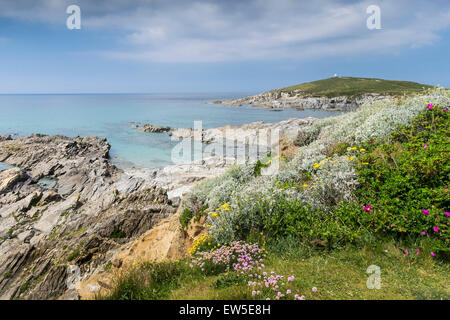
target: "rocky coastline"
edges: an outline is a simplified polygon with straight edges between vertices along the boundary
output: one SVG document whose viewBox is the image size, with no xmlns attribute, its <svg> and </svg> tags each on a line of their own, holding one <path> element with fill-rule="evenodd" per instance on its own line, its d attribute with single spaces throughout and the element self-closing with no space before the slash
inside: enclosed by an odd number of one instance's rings
<svg viewBox="0 0 450 320">
<path fill-rule="evenodd" d="M 352 97 L 348 96 L 341 96 L 333 97 L 306 95 L 300 91 L 284 92 L 279 90 L 275 90 L 251 96 L 236 99 L 219 101 L 213 101 L 213 103 L 220 104 L 225 104 L 235 106 L 251 105 L 255 107 L 258 107 L 274 109 L 288 108 L 321 110 L 352 111 L 366 103 L 372 103 L 379 100 L 389 99 L 393 97 L 388 95 L 374 94 L 366 94 L 359 96 Z"/>
<path fill-rule="evenodd" d="M 196 183 L 202 179 L 219 175 L 234 163 L 235 159 L 213 156 L 189 163 L 171 165 L 161 169 L 138 169 L 122 170 L 113 165 L 109 158 L 110 145 L 106 140 L 95 137 L 71 137 L 34 134 L 27 137 L 13 138 L 6 136 L 0 137 L 0 162 L 13 167 L 0 172 L 0 299 L 74 299 L 85 298 L 103 288 L 96 279 L 103 276 L 108 268 L 116 269 L 122 266 L 122 261 L 131 261 L 129 257 L 136 255 L 136 251 L 130 252 L 130 247 L 138 247 L 143 258 L 182 256 L 198 232 L 181 233 L 177 215 L 183 195 Z M 211 142 L 218 138 L 213 133 L 221 133 L 226 128 L 235 138 L 242 129 L 280 128 L 284 137 L 294 137 L 300 125 L 310 125 L 315 119 L 291 119 L 275 124 L 254 123 L 238 127 L 229 126 L 205 131 L 207 140 Z M 79 280 L 72 288 L 70 284 L 78 272 Z M 175 131 L 176 136 L 183 136 Z"/>
</svg>

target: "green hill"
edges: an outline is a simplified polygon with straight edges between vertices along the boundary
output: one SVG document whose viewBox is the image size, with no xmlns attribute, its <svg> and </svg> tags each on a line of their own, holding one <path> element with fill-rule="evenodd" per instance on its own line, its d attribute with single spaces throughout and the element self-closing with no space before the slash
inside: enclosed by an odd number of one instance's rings
<svg viewBox="0 0 450 320">
<path fill-rule="evenodd" d="M 398 81 L 370 78 L 344 77 L 333 77 L 335 78 L 330 78 L 292 86 L 276 90 L 277 91 L 287 92 L 298 91 L 314 96 L 325 96 L 329 97 L 344 96 L 358 96 L 369 93 L 393 95 L 399 95 L 420 92 L 433 86 L 407 81 Z"/>
</svg>

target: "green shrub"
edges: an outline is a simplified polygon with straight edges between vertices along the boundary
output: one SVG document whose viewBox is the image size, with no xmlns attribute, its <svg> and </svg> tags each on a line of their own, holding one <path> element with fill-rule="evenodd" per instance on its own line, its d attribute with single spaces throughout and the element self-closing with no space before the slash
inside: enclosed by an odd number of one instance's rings
<svg viewBox="0 0 450 320">
<path fill-rule="evenodd" d="M 234 273 L 227 273 L 220 276 L 219 277 L 212 285 L 213 289 L 220 289 L 229 287 L 235 285 L 241 285 L 245 284 L 245 278 L 240 276 L 237 274 L 233 272 Z"/>
<path fill-rule="evenodd" d="M 116 226 L 110 236 L 111 239 L 116 239 L 123 238 L 125 237 L 125 233 L 118 227 Z"/>
<path fill-rule="evenodd" d="M 440 107 L 435 106 L 416 117 L 410 126 L 403 126 L 386 140 L 374 146 L 368 145 L 368 153 L 360 159 L 361 163 L 357 171 L 358 179 L 361 185 L 356 194 L 362 206 L 372 206 L 370 213 L 360 209 L 361 214 L 370 217 L 367 222 L 375 232 L 383 231 L 403 236 L 427 237 L 438 240 L 433 250 L 449 251 L 449 230 L 448 225 L 449 217 L 443 213 L 449 211 L 450 201 L 448 188 L 450 173 L 450 157 L 449 134 L 450 122 L 448 113 Z"/>
<path fill-rule="evenodd" d="M 190 272 L 188 267 L 187 269 L 184 262 L 162 262 L 160 263 L 144 263 L 136 266 L 130 269 L 124 274 L 117 278 L 113 284 L 113 288 L 110 295 L 98 298 L 110 300 L 146 300 L 163 299 L 167 297 L 171 291 L 179 286 L 180 277 Z"/>
<path fill-rule="evenodd" d="M 184 210 L 179 219 L 181 226 L 182 224 L 183 229 L 186 229 L 190 221 L 193 217 L 194 215 L 192 211 L 188 209 L 184 209 Z"/>
<path fill-rule="evenodd" d="M 67 262 L 68 260 L 69 262 L 73 260 L 74 259 L 79 256 L 80 252 L 80 250 L 78 249 L 76 249 L 72 251 L 67 258 Z"/>
</svg>

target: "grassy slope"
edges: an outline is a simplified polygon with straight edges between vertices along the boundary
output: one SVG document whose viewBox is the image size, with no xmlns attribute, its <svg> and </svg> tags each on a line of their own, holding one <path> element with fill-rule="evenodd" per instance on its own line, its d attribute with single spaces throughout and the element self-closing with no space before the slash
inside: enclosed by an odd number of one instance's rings
<svg viewBox="0 0 450 320">
<path fill-rule="evenodd" d="M 374 217 L 385 218 L 392 224 L 389 206 L 393 200 L 404 212 L 390 233 L 376 232 L 360 236 L 365 239 L 330 250 L 320 247 L 314 247 L 307 242 L 285 238 L 268 237 L 267 254 L 264 261 L 266 271 L 284 275 L 295 274 L 295 281 L 289 284 L 289 289 L 311 299 L 450 299 L 450 288 L 448 274 L 450 266 L 445 254 L 438 253 L 435 258 L 430 255 L 436 244 L 437 235 L 432 234 L 432 226 L 440 225 L 439 234 L 447 241 L 447 218 L 443 213 L 449 205 L 439 206 L 438 212 L 434 212 L 435 207 L 430 205 L 431 211 L 428 217 L 421 214 L 422 205 L 412 211 L 411 217 L 405 213 L 415 204 L 406 203 L 411 199 L 404 196 L 406 191 L 401 187 L 404 183 L 398 176 L 417 176 L 422 179 L 420 185 L 415 181 L 410 187 L 419 196 L 417 203 L 425 203 L 422 198 L 430 198 L 434 204 L 447 201 L 448 191 L 442 193 L 445 179 L 440 176 L 448 176 L 448 157 L 438 155 L 448 147 L 448 112 L 438 107 L 430 111 L 424 106 L 425 112 L 412 121 L 412 125 L 397 131 L 396 138 L 392 136 L 386 154 L 381 153 L 385 145 L 376 143 L 365 151 L 366 156 L 378 155 L 377 160 L 358 172 L 374 173 L 384 181 L 381 186 L 366 179 L 368 186 L 365 191 L 373 189 L 375 193 L 367 193 L 375 210 Z M 197 268 L 188 268 L 188 259 L 177 263 L 155 263 L 144 268 L 138 267 L 132 270 L 117 282 L 111 295 L 103 298 L 118 299 L 252 299 L 251 288 L 243 281 L 230 283 L 224 274 L 202 272 Z M 368 275 L 366 271 L 369 265 L 380 266 L 382 286 L 380 290 L 371 290 L 366 287 Z M 356 212 L 364 225 L 368 213 Z M 429 230 L 427 236 L 414 236 L 414 232 Z M 397 189 L 397 197 L 392 198 L 386 190 Z M 424 193 L 423 186 L 427 189 L 438 188 L 431 195 Z M 311 287 L 317 287 L 318 291 L 313 293 Z M 218 281 L 227 285 L 217 286 Z M 388 163 L 391 158 L 395 165 Z M 428 148 L 422 148 L 426 142 Z M 413 222 L 408 226 L 407 221 Z"/>
<path fill-rule="evenodd" d="M 297 85 L 280 89 L 277 90 L 284 92 L 291 92 L 298 89 L 308 95 L 333 97 L 346 95 L 347 96 L 358 96 L 367 93 L 385 94 L 394 95 L 400 95 L 419 92 L 432 86 L 406 81 L 397 81 L 369 78 L 343 77 L 337 78 L 330 78 Z"/>
<path fill-rule="evenodd" d="M 394 241 L 385 240 L 364 247 L 348 246 L 342 249 L 330 251 L 322 248 L 313 250 L 298 243 L 284 242 L 268 248 L 265 260 L 265 271 L 273 271 L 277 274 L 295 274 L 295 280 L 286 287 L 310 300 L 320 300 L 325 299 L 336 300 L 361 299 L 365 300 L 378 299 L 421 299 L 450 300 L 450 290 L 448 279 L 449 268 L 447 264 L 428 255 L 405 256 Z M 192 269 L 187 265 L 188 261 L 139 264 L 117 280 L 114 292 L 107 296 L 96 297 L 102 299 L 143 300 L 163 299 L 178 300 L 182 299 L 211 300 L 252 300 L 251 289 L 245 281 L 231 282 L 217 287 L 217 282 L 226 278 L 226 274 L 208 275 L 198 269 Z M 381 270 L 381 289 L 368 289 L 366 283 L 369 276 L 366 272 L 369 265 L 379 266 Z M 312 292 L 312 287 L 316 287 L 318 292 Z"/>
<path fill-rule="evenodd" d="M 267 271 L 274 271 L 280 274 L 289 274 L 292 270 L 297 278 L 289 287 L 292 291 L 304 295 L 307 300 L 376 299 L 450 299 L 450 290 L 448 286 L 448 265 L 437 261 L 423 254 L 420 259 L 410 263 L 409 258 L 400 251 L 393 242 L 384 242 L 374 246 L 366 246 L 362 248 L 350 246 L 340 250 L 330 251 L 304 251 L 300 249 L 270 250 L 265 262 Z M 245 283 L 218 289 L 214 288 L 212 284 L 221 276 L 208 276 L 198 275 L 185 278 L 176 289 L 171 292 L 167 299 L 192 299 L 207 300 L 252 299 L 251 290 Z M 366 271 L 370 264 L 378 265 L 381 269 L 381 289 L 367 289 L 366 282 L 369 276 Z M 317 292 L 312 292 L 311 287 L 317 287 Z"/>
</svg>

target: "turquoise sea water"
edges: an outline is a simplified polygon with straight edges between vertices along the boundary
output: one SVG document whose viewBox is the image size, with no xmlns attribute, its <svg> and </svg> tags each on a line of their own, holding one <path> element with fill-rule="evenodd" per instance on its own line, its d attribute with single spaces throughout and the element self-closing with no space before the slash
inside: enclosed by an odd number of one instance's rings
<svg viewBox="0 0 450 320">
<path fill-rule="evenodd" d="M 176 145 L 166 133 L 142 133 L 132 127 L 131 122 L 147 123 L 178 128 L 192 128 L 195 120 L 203 120 L 203 128 L 211 128 L 229 124 L 238 125 L 256 121 L 276 122 L 290 118 L 304 118 L 310 116 L 320 118 L 337 115 L 337 112 L 287 109 L 278 112 L 249 106 L 237 107 L 204 103 L 209 101 L 247 96 L 248 92 L 240 94 L 121 94 L 57 95 L 0 95 L 0 135 L 11 134 L 18 136 L 24 136 L 32 133 L 59 134 L 70 136 L 85 136 L 92 135 L 107 138 L 111 146 L 111 158 L 120 167 L 159 167 L 171 164 L 170 158 L 172 147 Z"/>
<path fill-rule="evenodd" d="M 7 170 L 7 169 L 11 169 L 13 167 L 11 166 L 0 162 L 0 171 Z"/>
</svg>

